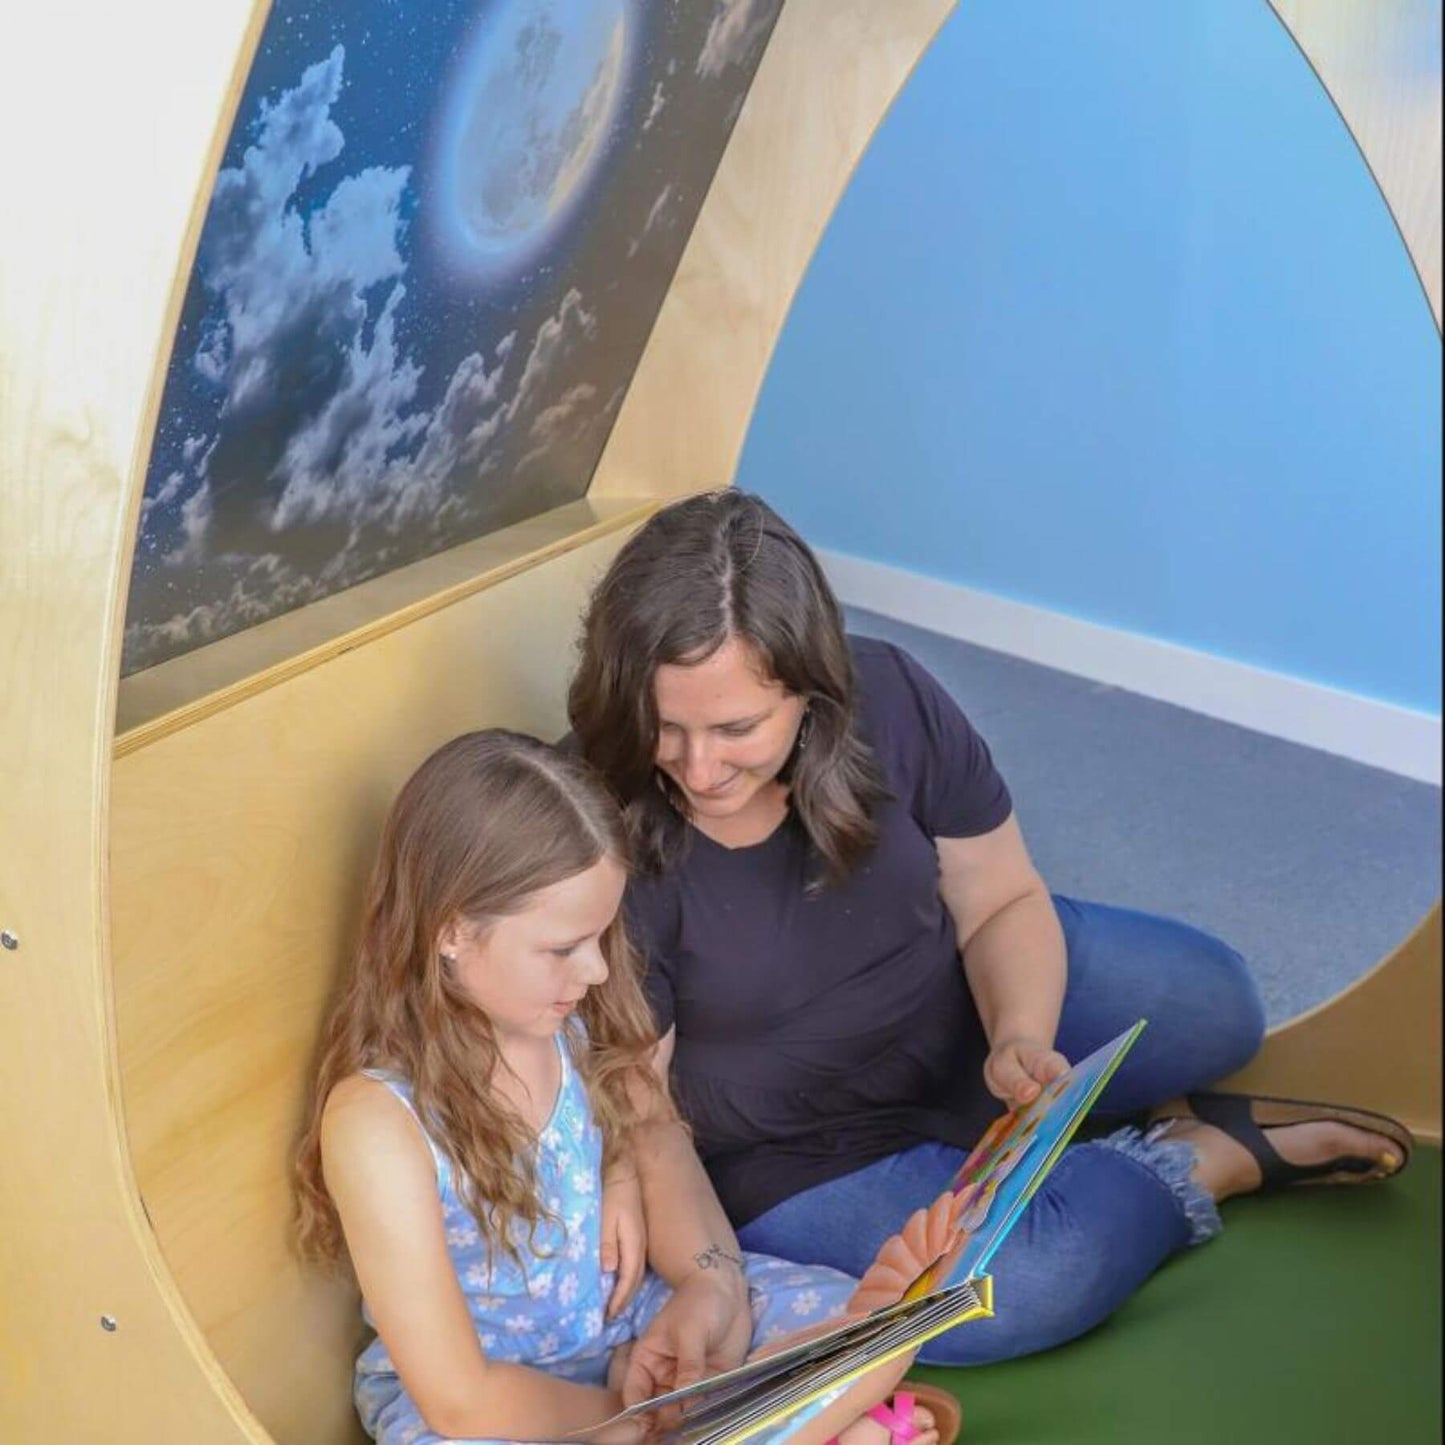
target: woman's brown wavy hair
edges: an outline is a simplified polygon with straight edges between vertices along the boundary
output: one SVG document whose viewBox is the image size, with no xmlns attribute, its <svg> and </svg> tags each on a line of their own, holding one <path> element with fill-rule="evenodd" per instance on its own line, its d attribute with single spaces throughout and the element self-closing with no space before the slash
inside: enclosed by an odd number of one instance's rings
<svg viewBox="0 0 1445 1445">
<path fill-rule="evenodd" d="M 603 774 L 621 803 L 638 867 L 658 873 L 676 860 L 686 840 L 687 803 L 679 787 L 655 765 L 659 727 L 653 683 L 658 666 L 700 664 L 733 636 L 749 645 L 765 675 L 807 702 L 807 728 L 780 776 L 821 863 L 819 882 L 842 880 L 876 844 L 876 806 L 888 796 L 874 757 L 856 731 L 856 685 L 840 609 L 816 557 L 795 531 L 759 497 L 731 489 L 686 498 L 657 512 L 622 549 L 593 594 L 583 622 L 580 663 L 569 692 L 570 721 L 581 752 Z"/>
<path fill-rule="evenodd" d="M 308 1119 L 295 1162 L 298 1240 L 304 1255 L 321 1262 L 345 1259 L 344 1237 L 322 1173 L 320 1134 L 326 1100 L 338 1082 L 365 1069 L 387 1070 L 407 1080 L 430 1136 L 454 1164 L 458 1187 L 490 1247 L 516 1259 L 514 1225 L 533 1230 L 546 1217 L 535 1184 L 534 1133 L 489 1087 L 500 1060 L 492 1024 L 452 978 L 438 951 L 443 929 L 460 918 L 479 926 L 519 909 L 539 890 L 583 872 L 605 857 L 627 864 L 627 837 L 615 803 L 588 765 L 521 734 L 491 729 L 460 736 L 434 753 L 405 784 L 390 810 L 366 894 L 360 939 L 351 973 L 325 1029 Z M 589 1042 L 568 1041 L 604 1139 L 605 1155 L 612 1158 L 644 1110 L 668 1106 L 648 1058 L 657 1036 L 640 986 L 639 967 L 619 915 L 600 940 L 610 974 L 579 1005 Z"/>
</svg>

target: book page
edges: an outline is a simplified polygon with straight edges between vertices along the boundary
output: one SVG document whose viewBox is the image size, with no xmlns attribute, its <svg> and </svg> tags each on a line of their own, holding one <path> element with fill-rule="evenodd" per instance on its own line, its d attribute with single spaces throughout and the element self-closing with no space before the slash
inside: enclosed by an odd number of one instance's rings
<svg viewBox="0 0 1445 1445">
<path fill-rule="evenodd" d="M 916 1281 L 905 1297 L 926 1294 L 940 1287 L 984 1273 L 991 1259 L 1145 1025 L 1143 1019 L 1075 1065 L 1044 1089 L 1032 1103 L 999 1117 L 962 1165 L 951 1187 L 956 1200 L 958 1237 L 948 1251 Z"/>
<path fill-rule="evenodd" d="M 656 1445 L 733 1445 L 786 1418 L 821 1396 L 965 1321 L 993 1313 L 993 1289 L 985 1268 L 1145 1025 L 1140 1021 L 1045 1088 L 1033 1103 L 998 1118 L 965 1161 L 949 1187 L 929 1209 L 915 1212 L 861 1281 L 855 1300 L 884 1295 L 894 1301 L 867 1314 L 846 1316 L 834 1326 L 764 1352 L 731 1371 L 638 1404 L 575 1438 L 582 1440 L 617 1422 L 650 1417 L 666 1425 Z M 904 1258 L 932 1260 L 897 1297 L 909 1277 L 886 1263 L 891 1246 Z M 925 1250 L 913 1234 L 930 1241 Z"/>
</svg>

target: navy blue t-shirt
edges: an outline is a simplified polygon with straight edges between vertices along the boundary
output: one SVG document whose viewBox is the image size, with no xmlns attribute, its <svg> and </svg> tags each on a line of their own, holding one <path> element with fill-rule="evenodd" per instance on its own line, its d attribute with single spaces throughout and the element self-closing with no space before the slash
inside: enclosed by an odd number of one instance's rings
<svg viewBox="0 0 1445 1445">
<path fill-rule="evenodd" d="M 981 1085 L 987 1042 L 962 970 L 952 919 L 939 896 L 935 838 L 981 836 L 1006 822 L 1013 805 L 985 744 L 941 685 L 904 651 L 880 640 L 851 640 L 859 691 L 859 732 L 876 756 L 891 798 L 879 808 L 877 846 L 845 881 L 809 895 L 804 886 L 816 871 L 807 835 L 792 812 L 766 841 L 728 850 L 691 827 L 683 857 L 664 874 L 633 879 L 626 898 L 628 922 L 647 963 L 647 990 L 660 1032 L 677 1025 L 672 1084 L 705 1166 L 732 1221 L 742 1225 L 790 1196 L 928 1139 L 970 1147 L 1001 1109 Z"/>
</svg>

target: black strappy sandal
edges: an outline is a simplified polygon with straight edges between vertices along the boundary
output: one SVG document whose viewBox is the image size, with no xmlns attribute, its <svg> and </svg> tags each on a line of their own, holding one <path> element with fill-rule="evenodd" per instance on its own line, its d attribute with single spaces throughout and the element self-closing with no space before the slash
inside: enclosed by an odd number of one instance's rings
<svg viewBox="0 0 1445 1445">
<path fill-rule="evenodd" d="M 1156 1114 L 1156 1123 L 1167 1118 L 1192 1118 L 1217 1128 L 1249 1150 L 1262 1171 L 1261 1192 L 1302 1186 L 1367 1183 L 1397 1175 L 1408 1165 L 1415 1144 L 1409 1130 L 1397 1120 L 1377 1112 L 1316 1101 L 1204 1091 L 1186 1096 L 1188 1114 Z M 1266 1129 L 1313 1122 L 1337 1122 L 1386 1138 L 1396 1146 L 1399 1162 L 1391 1169 L 1366 1156 L 1342 1155 L 1315 1165 L 1296 1165 L 1283 1158 L 1268 1140 Z"/>
</svg>

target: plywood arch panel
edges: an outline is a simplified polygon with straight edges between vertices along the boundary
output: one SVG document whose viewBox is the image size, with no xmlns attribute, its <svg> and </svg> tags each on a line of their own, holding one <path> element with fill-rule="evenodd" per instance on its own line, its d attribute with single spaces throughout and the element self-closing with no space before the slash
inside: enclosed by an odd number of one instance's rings
<svg viewBox="0 0 1445 1445">
<path fill-rule="evenodd" d="M 316 1445 L 361 1438 L 350 1403 L 350 1371 L 362 1338 L 355 1290 L 302 1265 L 291 1252 L 290 1155 L 302 1118 L 316 1038 L 348 951 L 364 876 L 389 798 L 424 757 L 448 738 L 478 725 L 502 725 L 554 737 L 565 728 L 564 695 L 574 620 L 592 583 L 627 533 L 619 530 L 278 680 L 125 752 L 114 768 L 112 916 L 118 1053 L 136 1177 L 167 1264 L 213 1351 L 270 1436 L 284 1445 Z"/>
<path fill-rule="evenodd" d="M 0 246 L 0 655 L 5 668 L 0 714 L 0 923 L 18 946 L 0 952 L 0 1350 L 0 1433 L 4 1438 L 322 1445 L 356 1436 L 345 1383 L 356 1332 L 352 1292 L 300 1271 L 285 1249 L 287 1142 L 299 1113 L 316 1021 L 346 942 L 348 908 L 388 791 L 432 745 L 463 727 L 496 722 L 556 733 L 574 616 L 590 581 L 653 498 L 729 481 L 753 399 L 802 269 L 865 143 L 953 0 L 790 0 L 595 482 L 596 502 L 620 499 L 587 540 L 461 587 L 447 605 L 369 624 L 298 666 L 251 678 L 224 700 L 132 737 L 114 760 L 121 607 L 164 353 L 219 142 L 266 5 L 236 0 L 177 8 L 146 0 L 131 7 L 84 6 L 84 48 L 77 48 L 75 10 L 27 11 L 25 34 L 0 33 L 0 126 L 28 143 L 15 155 Z M 1270 1041 L 1260 1078 L 1283 1079 L 1291 1048 L 1311 1068 L 1347 1042 L 1368 1038 L 1385 1107 L 1397 1098 L 1399 1033 L 1380 1039 L 1359 1020 L 1410 1011 L 1408 1046 L 1438 1050 L 1438 923 L 1348 995 Z"/>
<path fill-rule="evenodd" d="M 1272 1029 L 1255 1061 L 1228 1082 L 1226 1087 L 1279 1096 L 1347 1102 L 1398 1117 L 1419 1137 L 1438 1144 L 1441 1140 L 1442 978 L 1441 910 L 1438 903 L 1403 943 L 1349 987 L 1305 1013 Z"/>
<path fill-rule="evenodd" d="M 431 746 L 464 727 L 496 722 L 557 733 L 575 615 L 593 575 L 659 495 L 721 480 L 715 459 L 695 481 L 650 465 L 580 509 L 577 545 L 561 533 L 527 542 L 491 573 L 461 580 L 441 557 L 434 577 L 411 573 L 402 617 L 373 608 L 351 631 L 270 635 L 260 673 L 203 648 L 194 678 L 154 680 L 137 728 L 115 742 L 123 596 L 166 350 L 218 154 L 267 5 L 237 0 L 177 9 L 146 0 L 27 16 L 25 34 L 0 33 L 0 106 L 7 134 L 26 137 L 0 242 L 0 521 L 8 545 L 0 586 L 0 655 L 7 667 L 0 731 L 7 794 L 0 815 L 0 924 L 19 945 L 0 954 L 1 1340 L 0 1431 L 6 1438 L 328 1444 L 357 1436 L 346 1383 L 357 1334 L 353 1292 L 300 1270 L 286 1249 L 288 1143 L 301 1107 L 317 1020 L 345 943 L 347 909 L 388 792 Z M 742 124 L 731 179 L 708 196 L 699 228 L 730 241 L 693 256 L 688 285 L 714 295 L 760 298 L 738 322 L 742 344 L 693 377 L 704 401 L 737 368 L 744 405 L 714 458 L 731 456 L 796 280 L 857 156 L 953 0 L 791 0 Z M 771 214 L 755 233 L 728 216 L 751 185 L 765 187 Z M 677 379 L 632 410 L 643 432 L 647 406 L 677 407 Z M 828 182 L 777 191 L 790 170 Z M 797 238 L 785 267 L 767 248 Z M 76 26 L 85 29 L 85 62 L 77 69 Z"/>
<path fill-rule="evenodd" d="M 1429 304 L 1438 331 L 1441 325 L 1442 191 L 1441 9 L 1438 0 L 1401 0 L 1365 5 L 1349 0 L 1270 0 L 1271 6 L 1324 87 L 1350 131 L 1396 223 Z"/>
<path fill-rule="evenodd" d="M 157 1247 L 135 1187 L 120 1104 L 112 1027 L 106 887 L 110 746 L 119 658 L 119 619 L 138 499 L 136 488 L 154 412 L 157 359 L 174 324 L 175 270 L 194 244 L 197 192 L 214 163 L 217 123 L 257 29 L 251 0 L 220 0 L 202 7 L 88 6 L 81 41 L 73 8 L 8 10 L 0 32 L 0 124 L 7 138 L 7 210 L 0 232 L 0 450 L 0 650 L 7 692 L 0 723 L 5 788 L 0 817 L 0 923 L 18 943 L 0 957 L 0 1217 L 0 1346 L 7 1363 L 0 1385 L 0 1431 L 7 1439 L 264 1441 L 265 1436 L 198 1331 Z M 184 79 L 175 76 L 175 55 L 187 57 Z"/>
</svg>

